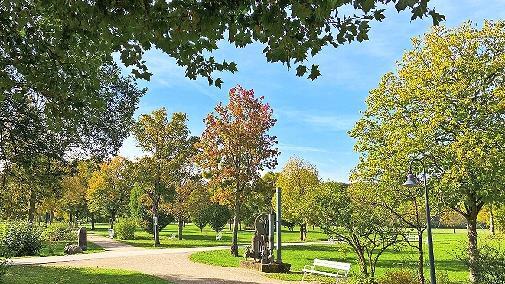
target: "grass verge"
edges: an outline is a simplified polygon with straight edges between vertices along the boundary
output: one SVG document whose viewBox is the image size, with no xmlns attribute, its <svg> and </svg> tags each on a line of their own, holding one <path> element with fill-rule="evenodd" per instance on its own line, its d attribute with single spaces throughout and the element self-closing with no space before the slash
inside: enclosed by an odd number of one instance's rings
<svg viewBox="0 0 505 284">
<path fill-rule="evenodd" d="M 56 284 L 129 284 L 133 283 L 152 284 L 169 284 L 170 282 L 153 276 L 147 275 L 137 272 L 122 270 L 111 269 L 89 268 L 52 267 L 42 266 L 13 266 L 8 269 L 7 273 L 3 278 L 3 283 L 8 284 L 45 284 L 49 283 Z"/>
<path fill-rule="evenodd" d="M 178 229 L 177 224 L 170 224 L 160 232 L 160 240 L 161 244 L 158 248 L 182 248 L 197 247 L 220 246 L 230 246 L 232 237 L 232 231 L 227 227 L 221 232 L 222 236 L 221 240 L 216 240 L 216 232 L 209 227 L 205 227 L 202 231 L 194 225 L 190 223 L 183 228 L 183 240 L 177 239 Z M 123 242 L 138 247 L 153 248 L 153 235 L 138 228 L 135 233 L 135 240 L 124 240 Z M 309 230 L 306 242 L 310 242 L 328 240 L 327 236 L 319 229 Z M 299 228 L 297 228 L 293 231 L 283 229 L 282 233 L 284 242 L 299 242 L 299 232 L 295 231 Z M 250 244 L 254 231 L 252 230 L 241 230 L 239 233 L 239 244 Z M 108 224 L 96 224 L 94 231 L 88 230 L 88 232 L 104 236 L 108 236 Z"/>
<path fill-rule="evenodd" d="M 293 246 L 283 247 L 283 261 L 292 264 L 291 273 L 285 274 L 266 274 L 268 277 L 285 280 L 301 280 L 302 275 L 301 271 L 305 265 L 312 263 L 313 259 L 317 258 L 351 263 L 352 267 L 351 274 L 357 275 L 359 272 L 359 267 L 356 261 L 356 256 L 349 246 L 345 244 L 337 244 L 333 245 L 313 245 Z M 433 236 L 434 242 L 436 265 L 437 273 L 446 273 L 451 280 L 460 283 L 465 283 L 468 276 L 467 269 L 464 264 L 460 259 L 464 255 L 464 251 L 466 247 L 466 230 L 459 230 L 455 233 L 450 230 L 436 229 Z M 376 276 L 380 276 L 390 269 L 416 269 L 418 253 L 409 247 L 400 245 L 385 252 L 379 260 L 377 267 Z M 237 258 L 230 255 L 229 250 L 216 250 L 218 251 L 197 252 L 190 256 L 191 261 L 212 265 L 230 267 L 238 267 L 242 257 Z M 425 252 L 425 276 L 429 275 L 427 263 L 428 259 L 427 252 Z M 479 232 L 484 242 L 487 234 L 483 231 Z"/>
</svg>

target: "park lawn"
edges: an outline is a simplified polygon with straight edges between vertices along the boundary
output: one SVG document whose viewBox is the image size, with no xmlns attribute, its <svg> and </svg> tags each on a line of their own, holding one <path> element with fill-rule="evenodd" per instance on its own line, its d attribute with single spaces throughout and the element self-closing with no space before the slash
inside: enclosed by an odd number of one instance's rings
<svg viewBox="0 0 505 284">
<path fill-rule="evenodd" d="M 186 224 L 183 231 L 183 240 L 178 240 L 177 237 L 173 238 L 178 232 L 178 228 L 177 224 L 171 223 L 160 232 L 160 248 L 167 248 L 200 247 L 209 246 L 230 246 L 232 237 L 232 231 L 227 227 L 221 231 L 222 235 L 221 240 L 216 240 L 216 232 L 209 227 L 205 227 L 202 233 L 200 229 L 191 223 Z M 135 240 L 122 240 L 122 242 L 135 246 L 149 248 L 153 247 L 153 235 L 138 228 L 135 233 Z M 306 242 L 314 242 L 327 240 L 327 236 L 317 228 L 313 230 L 309 229 Z M 282 233 L 284 242 L 300 242 L 298 228 L 293 231 L 283 229 Z M 239 233 L 239 244 L 250 244 L 254 231 L 252 230 L 241 230 Z M 88 232 L 98 234 L 104 236 L 108 236 L 108 224 L 96 224 L 94 231 L 89 230 Z"/>
<path fill-rule="evenodd" d="M 50 256 L 65 255 L 64 252 L 64 247 L 70 242 L 66 241 L 50 242 L 44 241 L 42 247 L 37 256 Z M 87 250 L 83 252 L 86 254 L 100 252 L 105 250 L 101 247 L 91 242 L 87 242 Z M 77 244 L 76 242 L 73 243 Z"/>
<path fill-rule="evenodd" d="M 301 280 L 302 275 L 301 271 L 304 265 L 310 264 L 316 258 L 352 263 L 352 274 L 358 274 L 359 270 L 354 253 L 349 246 L 344 244 L 326 245 L 312 245 L 296 246 L 283 247 L 283 261 L 292 264 L 291 273 L 285 274 L 265 274 L 269 277 L 285 280 Z M 466 246 L 466 230 L 457 230 L 456 235 L 451 230 L 439 229 L 435 229 L 433 238 L 434 242 L 437 275 L 446 274 L 451 280 L 464 283 L 468 277 L 467 269 L 461 260 Z M 387 251 L 381 256 L 378 263 L 376 275 L 380 277 L 389 269 L 398 268 L 416 269 L 416 265 L 417 253 L 412 248 L 401 245 Z M 198 252 L 193 254 L 189 257 L 193 261 L 212 265 L 233 267 L 237 267 L 242 257 L 232 257 L 228 250 L 216 250 L 218 251 Z M 481 241 L 487 238 L 485 231 L 480 231 Z M 425 261 L 427 264 L 428 258 L 427 251 L 425 246 Z M 427 277 L 429 273 L 427 265 L 425 271 Z"/>
<path fill-rule="evenodd" d="M 0 279 L 0 283 L 9 284 L 23 284 L 27 283 L 34 284 L 45 284 L 49 283 L 56 284 L 128 284 L 132 283 L 153 284 L 168 284 L 171 282 L 152 276 L 132 271 L 113 269 L 89 268 L 55 267 L 45 266 L 11 266 L 4 277 Z"/>
</svg>

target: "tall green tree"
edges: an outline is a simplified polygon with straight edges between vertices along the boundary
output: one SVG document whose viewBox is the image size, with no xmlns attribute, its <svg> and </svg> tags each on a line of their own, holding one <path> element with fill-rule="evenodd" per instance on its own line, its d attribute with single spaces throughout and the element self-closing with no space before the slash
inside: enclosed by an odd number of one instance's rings
<svg viewBox="0 0 505 284">
<path fill-rule="evenodd" d="M 319 179 L 318 172 L 315 166 L 297 157 L 291 157 L 288 161 L 280 173 L 277 179 L 276 185 L 282 189 L 282 208 L 283 218 L 292 222 L 300 225 L 300 240 L 305 240 L 307 232 L 307 224 L 313 221 L 313 213 L 311 209 L 315 192 L 314 191 L 319 183 Z"/>
<path fill-rule="evenodd" d="M 138 144 L 147 155 L 139 159 L 136 164 L 136 173 L 137 181 L 149 198 L 151 203 L 151 211 L 153 217 L 158 218 L 161 201 L 168 202 L 172 201 L 176 193 L 176 189 L 188 176 L 192 175 L 192 163 L 191 158 L 195 150 L 196 137 L 190 136 L 190 132 L 187 126 L 187 118 L 185 113 L 174 113 L 169 121 L 166 111 L 164 108 L 155 111 L 150 114 L 141 115 L 134 127 L 133 132 Z M 154 242 L 155 246 L 160 244 L 157 223 L 153 229 L 155 238 Z"/>
<path fill-rule="evenodd" d="M 266 173 L 259 179 L 255 185 L 254 193 L 249 195 L 243 203 L 242 216 L 241 222 L 242 221 L 249 226 L 253 226 L 254 222 L 258 215 L 273 212 L 272 200 L 274 196 L 275 192 L 275 185 L 278 175 L 278 174 L 270 171 Z"/>
<path fill-rule="evenodd" d="M 16 214 L 18 219 L 25 218 L 32 223 L 35 219 L 38 207 L 45 201 L 49 199 L 56 199 L 61 197 L 61 178 L 65 176 L 68 172 L 67 164 L 60 160 L 42 155 L 36 155 L 28 162 L 24 164 L 10 164 L 8 169 L 3 168 L 4 179 L 3 184 L 0 190 L 5 199 L 6 210 L 13 212 L 6 212 L 8 216 L 14 216 L 11 214 Z"/>
<path fill-rule="evenodd" d="M 116 219 L 120 214 L 126 213 L 128 208 L 128 203 L 130 199 L 129 195 L 133 187 L 133 180 L 131 177 L 131 162 L 120 156 L 116 156 L 108 162 L 101 163 L 99 170 L 93 172 L 88 182 L 87 198 L 89 206 L 91 212 L 103 212 L 109 217 L 110 227 L 112 230 Z"/>
<path fill-rule="evenodd" d="M 87 201 L 88 183 L 95 169 L 95 164 L 91 161 L 78 161 L 71 171 L 62 178 L 61 185 L 62 190 L 60 202 L 59 201 L 60 208 L 68 213 L 70 221 L 73 221 L 73 217 L 77 219 L 84 216 L 89 213 Z M 94 215 L 91 216 L 92 222 L 92 229 L 94 229 Z"/>
<path fill-rule="evenodd" d="M 181 240 L 183 239 L 183 229 L 185 224 L 190 218 L 190 212 L 192 204 L 190 198 L 193 192 L 193 191 L 197 191 L 202 190 L 201 182 L 196 178 L 189 177 L 181 181 L 176 188 L 176 193 L 173 201 L 169 205 L 169 210 L 171 214 L 176 220 L 178 223 L 178 239 Z"/>
<path fill-rule="evenodd" d="M 100 66 L 81 75 L 86 78 L 80 78 L 73 73 L 81 73 L 75 69 L 72 74 L 58 75 L 44 84 L 32 86 L 26 81 L 33 77 L 28 73 L 24 78 L 18 74 L 3 74 L 8 77 L 13 77 L 13 81 L 2 86 L 0 97 L 0 159 L 8 173 L 12 163 L 22 167 L 27 167 L 32 162 L 34 157 L 43 156 L 47 159 L 72 159 L 80 156 L 104 158 L 116 153 L 123 141 L 129 133 L 130 127 L 133 122 L 132 116 L 137 106 L 139 98 L 144 94 L 144 90 L 139 90 L 131 77 L 122 77 L 120 69 L 115 63 Z M 95 80 L 88 86 L 83 86 L 81 90 L 76 90 L 72 83 L 78 84 L 86 80 Z M 66 78 L 71 82 L 62 85 L 58 84 L 59 77 Z M 29 72 L 37 73 L 32 76 L 46 74 L 31 67 Z M 83 58 L 80 62 L 85 65 L 87 58 Z M 82 99 L 78 98 L 77 93 L 82 93 Z M 12 69 L 5 67 L 7 71 Z"/>
<path fill-rule="evenodd" d="M 405 53 L 395 72 L 384 75 L 378 87 L 370 92 L 367 102 L 367 109 L 350 134 L 357 139 L 356 150 L 362 153 L 358 167 L 376 180 L 394 180 L 393 175 L 399 175 L 393 170 L 403 166 L 406 174 L 409 158 L 420 156 L 424 158 L 428 176 L 428 185 L 443 203 L 460 214 L 466 219 L 468 231 L 468 247 L 470 279 L 474 283 L 477 278 L 476 260 L 478 255 L 477 242 L 477 216 L 483 207 L 491 202 L 503 202 L 505 195 L 503 188 L 505 163 L 505 109 L 504 105 L 505 91 L 504 85 L 505 79 L 505 21 L 490 22 L 486 21 L 480 29 L 469 22 L 456 29 L 435 28 L 423 37 L 413 39 L 413 49 Z M 401 184 L 401 176 L 396 179 Z"/>
<path fill-rule="evenodd" d="M 263 97 L 258 98 L 254 96 L 254 91 L 237 86 L 229 90 L 229 102 L 226 106 L 221 103 L 216 106 L 213 113 L 209 114 L 204 120 L 206 126 L 198 145 L 200 149 L 196 159 L 210 180 L 211 185 L 219 189 L 216 195 L 218 200 L 223 203 L 229 203 L 233 209 L 234 223 L 231 251 L 233 255 L 238 256 L 238 229 L 241 205 L 244 200 L 254 189 L 254 183 L 260 179 L 260 170 L 273 168 L 277 163 L 278 151 L 276 147 L 277 142 L 276 137 L 268 134 L 269 130 L 274 126 L 275 122 L 272 109 L 268 104 L 263 102 Z"/>
<path fill-rule="evenodd" d="M 200 183 L 194 189 L 191 193 L 188 200 L 188 209 L 190 218 L 192 223 L 196 225 L 202 232 L 206 225 L 211 222 L 211 217 L 210 207 L 212 203 L 211 198 L 212 196 L 208 188 L 204 185 Z"/>
</svg>

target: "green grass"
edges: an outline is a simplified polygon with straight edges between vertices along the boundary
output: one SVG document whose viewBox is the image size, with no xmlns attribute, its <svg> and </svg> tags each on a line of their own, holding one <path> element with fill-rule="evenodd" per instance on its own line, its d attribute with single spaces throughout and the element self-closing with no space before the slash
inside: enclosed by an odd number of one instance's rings
<svg viewBox="0 0 505 284">
<path fill-rule="evenodd" d="M 40 251 L 39 252 L 38 256 L 43 256 L 43 257 L 47 256 L 64 255 L 64 247 L 70 242 L 66 241 L 50 242 L 45 241 Z M 87 250 L 83 252 L 87 254 L 91 253 L 94 253 L 103 251 L 103 248 L 91 242 L 88 242 Z"/>
<path fill-rule="evenodd" d="M 9 284 L 23 284 L 27 283 L 34 284 L 45 284 L 49 283 L 56 284 L 127 284 L 133 283 L 152 284 L 166 284 L 171 282 L 156 277 L 130 271 L 111 269 L 87 268 L 53 267 L 31 266 L 11 266 L 4 278 L 2 283 Z"/>
<path fill-rule="evenodd" d="M 161 248 L 174 248 L 191 247 L 214 246 L 227 246 L 231 244 L 232 232 L 227 226 L 222 232 L 222 240 L 216 240 L 216 233 L 209 227 L 204 228 L 202 233 L 198 227 L 190 223 L 185 225 L 183 232 L 183 240 L 171 238 L 172 234 L 177 235 L 178 229 L 177 224 L 171 224 L 164 228 L 160 233 L 160 238 Z M 149 248 L 153 247 L 153 235 L 142 230 L 138 229 L 135 233 L 135 240 L 127 240 L 122 242 L 135 246 Z M 327 240 L 327 236 L 318 229 L 312 230 L 309 229 L 307 236 L 307 242 Z M 283 229 L 283 242 L 299 242 L 299 232 L 295 231 L 290 231 Z M 243 230 L 239 232 L 239 244 L 250 244 L 254 231 L 252 230 Z M 104 236 L 108 235 L 108 224 L 97 224 L 94 231 L 88 231 Z"/>
<path fill-rule="evenodd" d="M 316 245 L 294 246 L 283 248 L 283 261 L 292 264 L 291 273 L 285 274 L 267 274 L 267 276 L 284 280 L 300 280 L 302 275 L 301 270 L 304 265 L 310 264 L 316 258 L 352 263 L 352 274 L 358 274 L 359 270 L 354 252 L 346 244 L 336 244 L 334 245 Z M 467 269 L 460 259 L 464 252 L 466 245 L 466 230 L 458 230 L 455 235 L 452 230 L 436 229 L 433 236 L 434 242 L 436 265 L 437 272 L 446 272 L 451 280 L 464 283 L 467 278 Z M 409 268 L 416 269 L 417 253 L 409 247 L 399 246 L 385 252 L 379 260 L 377 267 L 377 276 L 384 274 L 388 269 L 397 268 Z M 200 252 L 190 255 L 192 261 L 213 265 L 232 267 L 237 267 L 243 258 L 232 257 L 228 250 L 219 250 L 217 251 Z M 481 241 L 486 238 L 486 232 L 480 231 Z M 425 245 L 425 262 L 428 258 Z M 426 269 L 424 273 L 428 276 L 428 268 L 425 264 Z"/>
</svg>

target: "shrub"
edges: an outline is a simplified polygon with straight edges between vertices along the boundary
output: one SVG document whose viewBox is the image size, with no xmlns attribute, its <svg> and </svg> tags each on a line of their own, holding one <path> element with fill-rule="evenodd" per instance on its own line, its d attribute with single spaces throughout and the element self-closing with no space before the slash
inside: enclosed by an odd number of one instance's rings
<svg viewBox="0 0 505 284">
<path fill-rule="evenodd" d="M 153 234 L 154 224 L 153 225 L 152 203 L 143 190 L 139 185 L 135 185 L 132 190 L 130 194 L 130 202 L 129 204 L 131 216 L 138 220 L 138 225 L 145 231 Z M 165 207 L 163 202 L 161 202 L 158 211 L 158 230 L 160 231 L 164 229 L 169 224 L 174 221 L 174 217 L 170 213 Z"/>
<path fill-rule="evenodd" d="M 41 248 L 42 244 L 42 231 L 36 226 L 27 222 L 17 222 L 8 224 L 5 229 L 2 240 L 0 240 L 0 254 L 3 256 L 29 256 L 36 255 Z"/>
<path fill-rule="evenodd" d="M 2 280 L 3 277 L 6 273 L 9 267 L 9 260 L 5 258 L 1 259 L 0 260 L 0 283 L 3 283 Z"/>
<path fill-rule="evenodd" d="M 486 284 L 505 283 L 505 250 L 501 249 L 498 244 L 494 244 L 493 246 L 486 244 L 479 249 L 479 253 L 477 262 L 477 266 L 478 276 L 477 283 Z"/>
<path fill-rule="evenodd" d="M 349 278 L 345 283 L 348 284 L 375 284 L 378 282 L 374 282 L 373 279 L 370 278 L 360 274 L 358 274 Z"/>
<path fill-rule="evenodd" d="M 231 213 L 229 209 L 225 206 L 218 204 L 212 204 L 209 208 L 210 216 L 209 214 L 210 221 L 210 225 L 213 230 L 217 232 L 221 231 L 227 223 L 228 221 L 231 217 Z"/>
<path fill-rule="evenodd" d="M 74 241 L 78 238 L 74 229 L 68 225 L 64 223 L 52 223 L 44 230 L 43 235 L 43 239 L 50 242 L 55 241 Z"/>
<path fill-rule="evenodd" d="M 152 234 L 153 234 L 153 230 L 154 226 L 152 213 L 149 211 L 143 211 L 146 213 L 142 215 L 142 219 L 140 220 L 141 226 L 143 230 Z M 158 213 L 158 230 L 160 231 L 162 230 L 172 222 L 174 221 L 174 217 L 165 211 L 161 209 Z"/>
<path fill-rule="evenodd" d="M 118 239 L 125 240 L 130 240 L 134 239 L 135 231 L 137 227 L 137 224 L 135 220 L 130 218 L 121 218 L 116 222 L 114 231 Z"/>
<path fill-rule="evenodd" d="M 450 279 L 447 272 L 445 271 L 437 271 L 436 278 L 436 280 L 437 284 L 453 284 L 460 283 L 462 282 L 457 282 L 450 280 Z M 427 279 L 427 283 L 429 284 L 430 283 L 429 279 Z M 480 283 L 479 281 L 478 283 Z"/>
<path fill-rule="evenodd" d="M 401 269 L 397 270 L 390 270 L 385 273 L 379 280 L 378 283 L 381 284 L 417 284 L 418 282 L 418 278 L 416 274 L 409 270 Z"/>
</svg>

